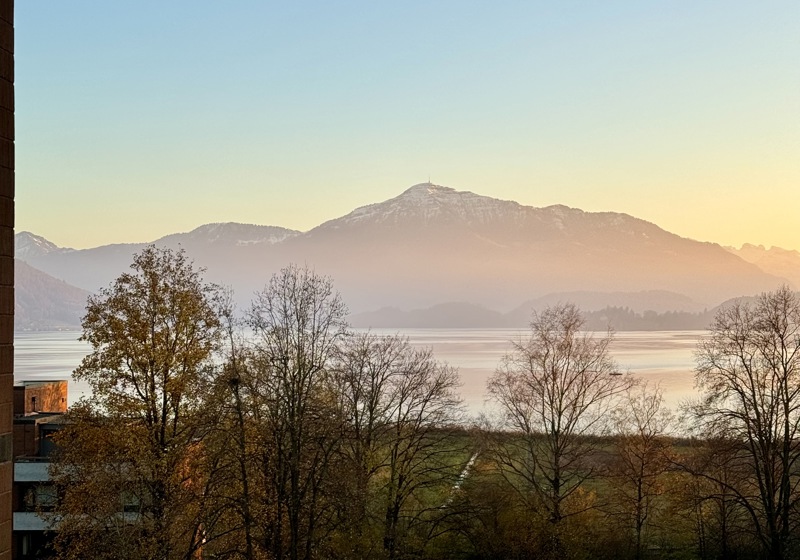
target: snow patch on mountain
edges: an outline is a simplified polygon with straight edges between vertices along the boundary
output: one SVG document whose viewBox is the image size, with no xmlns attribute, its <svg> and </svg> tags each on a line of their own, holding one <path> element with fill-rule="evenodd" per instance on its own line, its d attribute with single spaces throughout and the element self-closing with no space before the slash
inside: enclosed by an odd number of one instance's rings
<svg viewBox="0 0 800 560">
<path fill-rule="evenodd" d="M 27 260 L 53 253 L 61 253 L 74 251 L 74 249 L 60 247 L 43 237 L 27 231 L 16 233 L 14 240 L 15 240 L 15 258 L 22 260 Z"/>
<path fill-rule="evenodd" d="M 376 224 L 402 224 L 409 220 L 416 222 L 431 223 L 448 223 L 459 222 L 472 225 L 491 223 L 499 219 L 508 220 L 518 220 L 524 218 L 528 208 L 515 202 L 496 199 L 429 183 L 422 183 L 411 187 L 396 197 L 383 202 L 360 207 L 343 217 L 327 222 L 320 227 L 326 229 L 336 229 L 348 225 L 372 223 Z"/>
<path fill-rule="evenodd" d="M 267 226 L 227 222 L 229 223 L 213 223 L 202 225 L 187 233 L 172 234 L 159 239 L 157 243 L 185 242 L 189 241 L 213 244 L 227 244 L 239 246 L 248 246 L 264 244 L 269 245 L 279 243 L 301 233 L 297 231 L 275 226 Z"/>
<path fill-rule="evenodd" d="M 644 235 L 645 231 L 661 230 L 657 226 L 625 214 L 609 212 L 592 213 L 562 205 L 542 207 L 525 206 L 513 201 L 493 198 L 430 183 L 423 183 L 412 186 L 398 196 L 386 201 L 361 207 L 344 216 L 324 223 L 316 229 L 321 231 L 371 225 L 413 227 L 433 225 L 440 226 L 459 224 L 475 230 L 498 226 L 520 230 L 532 227 L 537 228 L 541 227 L 564 234 L 573 234 L 579 229 L 591 228 L 610 230 L 625 230 L 628 235 Z"/>
</svg>

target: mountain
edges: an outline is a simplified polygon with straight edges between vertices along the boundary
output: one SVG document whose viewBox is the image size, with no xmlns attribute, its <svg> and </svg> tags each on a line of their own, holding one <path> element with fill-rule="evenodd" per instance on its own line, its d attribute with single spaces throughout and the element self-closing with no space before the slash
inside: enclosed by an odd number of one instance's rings
<svg viewBox="0 0 800 560">
<path fill-rule="evenodd" d="M 745 244 L 739 249 L 725 246 L 725 249 L 746 261 L 754 264 L 767 273 L 786 278 L 794 287 L 800 287 L 800 253 L 796 250 L 788 250 L 773 246 L 768 250 L 762 245 Z"/>
<path fill-rule="evenodd" d="M 73 250 L 59 247 L 43 237 L 39 236 L 27 231 L 23 231 L 15 235 L 15 257 L 24 260 L 32 259 L 54 253 L 69 252 Z"/>
<path fill-rule="evenodd" d="M 406 309 L 426 307 L 445 301 L 467 301 L 495 309 L 511 308 L 520 302 L 553 293 L 590 291 L 603 292 L 667 291 L 682 294 L 701 307 L 712 306 L 728 298 L 774 288 L 785 280 L 768 274 L 716 245 L 679 237 L 651 223 L 624 214 L 609 212 L 592 213 L 560 205 L 537 208 L 430 184 L 420 184 L 387 201 L 369 205 L 321 225 L 280 245 L 283 258 L 308 262 L 334 278 L 351 305 L 369 309 L 392 305 Z"/>
<path fill-rule="evenodd" d="M 207 269 L 205 279 L 233 287 L 241 305 L 246 305 L 254 291 L 262 289 L 272 273 L 292 262 L 312 267 L 319 273 L 330 275 L 354 314 L 382 308 L 424 309 L 446 302 L 467 302 L 475 308 L 458 310 L 467 322 L 483 314 L 487 322 L 493 310 L 510 310 L 553 294 L 578 294 L 595 307 L 624 304 L 632 309 L 655 310 L 674 305 L 687 312 L 713 306 L 729 298 L 773 289 L 788 279 L 764 271 L 718 245 L 682 238 L 643 220 L 615 212 L 588 212 L 560 205 L 538 208 L 427 183 L 413 186 L 390 200 L 364 206 L 303 233 L 276 227 L 238 224 L 210 224 L 186 233 L 167 236 L 155 241 L 161 245 L 184 247 L 196 264 Z M 91 292 L 107 284 L 129 266 L 131 256 L 144 244 L 122 244 L 86 249 L 31 252 L 26 261 L 47 273 Z"/>
<path fill-rule="evenodd" d="M 52 277 L 18 259 L 15 262 L 15 330 L 45 330 L 80 327 L 80 320 L 84 313 L 87 299 L 89 293 Z"/>
<path fill-rule="evenodd" d="M 467 225 L 473 227 L 502 221 L 519 223 L 525 219 L 528 208 L 512 201 L 506 201 L 483 196 L 466 191 L 457 191 L 452 188 L 425 183 L 413 186 L 398 196 L 387 201 L 361 207 L 342 217 L 327 222 L 311 231 L 316 233 L 367 225 L 373 226 L 382 225 L 406 230 L 411 227 Z"/>
<path fill-rule="evenodd" d="M 269 246 L 280 243 L 301 233 L 287 228 L 233 223 L 216 223 L 201 226 L 189 232 L 168 235 L 151 242 L 157 245 L 184 249 L 200 266 L 208 268 L 207 280 L 235 286 L 241 284 L 237 280 L 235 270 L 240 259 L 247 259 L 255 248 Z M 106 286 L 122 272 L 129 268 L 133 255 L 143 249 L 148 243 L 111 244 L 94 248 L 78 250 L 58 248 L 51 243 L 57 250 L 50 251 L 29 252 L 25 254 L 16 253 L 17 258 L 22 259 L 54 276 L 91 292 Z"/>
<path fill-rule="evenodd" d="M 180 245 L 186 247 L 200 246 L 204 245 L 233 246 L 272 245 L 300 234 L 301 232 L 280 227 L 233 223 L 214 223 L 201 226 L 187 233 L 172 234 L 158 239 L 155 243 L 174 247 Z"/>
</svg>

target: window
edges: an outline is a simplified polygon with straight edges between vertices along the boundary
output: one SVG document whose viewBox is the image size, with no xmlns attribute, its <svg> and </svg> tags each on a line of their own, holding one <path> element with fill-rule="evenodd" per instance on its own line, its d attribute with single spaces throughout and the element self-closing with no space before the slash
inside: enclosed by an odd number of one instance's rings
<svg viewBox="0 0 800 560">
<path fill-rule="evenodd" d="M 24 511 L 32 512 L 39 511 L 53 511 L 56 504 L 57 496 L 56 486 L 49 484 L 36 484 L 38 485 L 28 487 L 25 492 L 23 500 L 24 504 Z"/>
</svg>

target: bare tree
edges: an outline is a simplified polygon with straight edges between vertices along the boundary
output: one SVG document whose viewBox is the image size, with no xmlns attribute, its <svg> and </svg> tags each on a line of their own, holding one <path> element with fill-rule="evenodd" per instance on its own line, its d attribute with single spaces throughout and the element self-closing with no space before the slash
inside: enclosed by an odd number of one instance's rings
<svg viewBox="0 0 800 560">
<path fill-rule="evenodd" d="M 443 504 L 427 505 L 419 501 L 420 507 L 409 509 L 409 503 L 413 497 L 425 489 L 440 486 L 451 487 L 459 473 L 459 463 L 454 462 L 458 444 L 450 433 L 444 429 L 454 422 L 460 401 L 455 391 L 459 384 L 457 370 L 433 360 L 430 350 L 415 350 L 405 357 L 400 376 L 396 377 L 392 396 L 393 404 L 388 417 L 391 423 L 391 433 L 388 441 L 387 476 L 384 492 L 386 500 L 383 542 L 389 559 L 396 557 L 401 539 L 401 522 L 405 521 L 407 531 L 417 522 L 427 522 L 424 515 Z"/>
<path fill-rule="evenodd" d="M 635 542 L 634 555 L 637 560 L 642 559 L 644 534 L 652 516 L 655 500 L 666 491 L 661 478 L 671 464 L 671 447 L 666 437 L 672 422 L 672 413 L 664 406 L 662 390 L 659 386 L 652 387 L 646 382 L 641 382 L 627 389 L 619 407 L 612 412 L 615 435 L 615 458 L 611 473 L 615 491 L 615 501 L 620 510 L 616 513 L 621 514 L 633 531 Z"/>
<path fill-rule="evenodd" d="M 749 478 L 733 484 L 718 480 L 748 511 L 757 535 L 768 557 L 776 560 L 794 556 L 797 551 L 790 552 L 791 539 L 797 520 L 800 447 L 797 440 L 800 423 L 800 298 L 785 286 L 774 292 L 762 294 L 754 304 L 738 303 L 720 311 L 697 350 L 697 383 L 702 392 L 702 402 L 692 409 L 699 429 L 709 437 L 721 438 L 734 444 L 737 453 L 731 460 L 749 471 Z"/>
<path fill-rule="evenodd" d="M 733 488 L 747 489 L 752 488 L 751 481 L 752 470 L 748 461 L 744 460 L 741 451 L 741 443 L 732 439 L 717 437 L 695 438 L 689 452 L 676 456 L 676 464 L 681 470 L 682 487 L 671 498 L 693 522 L 694 536 L 700 558 L 715 558 L 758 557 L 761 544 L 754 531 L 750 515 L 742 504 L 738 494 Z"/>
<path fill-rule="evenodd" d="M 256 340 L 248 371 L 247 388 L 262 435 L 263 464 L 265 481 L 273 489 L 269 493 L 276 501 L 276 516 L 265 542 L 275 558 L 311 558 L 321 521 L 326 512 L 324 494 L 329 464 L 341 432 L 341 420 L 331 388 L 329 370 L 336 346 L 346 334 L 346 308 L 329 278 L 317 275 L 312 271 L 291 266 L 274 275 L 265 289 L 257 295 L 249 314 L 248 322 L 255 334 Z"/>
<path fill-rule="evenodd" d="M 395 377 L 402 374 L 400 366 L 409 348 L 406 340 L 396 336 L 380 337 L 365 333 L 351 333 L 339 351 L 334 369 L 335 386 L 346 425 L 346 431 L 340 451 L 349 470 L 349 504 L 341 514 L 345 518 L 343 529 L 347 534 L 348 545 L 355 554 L 365 558 L 372 557 L 381 551 L 380 534 L 376 521 L 379 515 L 374 504 L 374 485 L 369 484 L 386 465 L 386 441 L 391 428 L 389 417 L 393 404 L 393 385 Z"/>
<path fill-rule="evenodd" d="M 247 389 L 250 346 L 239 320 L 235 317 L 231 292 L 226 292 L 220 315 L 226 340 L 220 366 L 221 373 L 218 377 L 213 392 L 205 401 L 206 436 L 203 447 L 201 468 L 206 474 L 204 486 L 199 489 L 216 523 L 224 528 L 212 547 L 207 547 L 208 553 L 214 557 L 254 559 L 267 557 L 264 547 L 258 548 L 259 527 L 269 526 L 273 516 L 273 509 L 264 505 L 269 502 L 265 495 L 267 488 L 262 475 L 263 441 L 253 413 L 255 406 Z"/>
<path fill-rule="evenodd" d="M 350 464 L 349 477 L 355 481 L 354 504 L 350 510 L 356 529 L 355 539 L 363 544 L 359 557 L 382 556 L 395 557 L 404 550 L 409 532 L 425 525 L 428 535 L 435 532 L 435 513 L 441 514 L 447 495 L 463 466 L 463 443 L 449 430 L 457 420 L 460 402 L 456 393 L 458 378 L 456 370 L 434 360 L 430 350 L 415 350 L 401 337 L 378 337 L 368 334 L 353 334 L 341 352 L 336 370 L 337 388 L 348 431 L 342 449 Z M 383 542 L 382 550 L 374 550 L 376 536 Z M 362 533 L 366 527 L 374 529 L 367 535 Z"/>
<path fill-rule="evenodd" d="M 533 491 L 538 506 L 544 509 L 551 523 L 557 524 L 565 517 L 585 510 L 585 504 L 567 507 L 570 500 L 595 470 L 585 459 L 593 444 L 587 436 L 597 435 L 602 431 L 614 398 L 631 385 L 630 377 L 619 373 L 608 352 L 611 334 L 599 337 L 581 330 L 584 324 L 580 311 L 572 304 L 561 304 L 534 314 L 529 338 L 513 343 L 513 351 L 506 355 L 488 384 L 489 396 L 500 406 L 511 433 L 500 438 L 496 447 L 497 460 L 501 469 L 524 496 Z"/>
</svg>

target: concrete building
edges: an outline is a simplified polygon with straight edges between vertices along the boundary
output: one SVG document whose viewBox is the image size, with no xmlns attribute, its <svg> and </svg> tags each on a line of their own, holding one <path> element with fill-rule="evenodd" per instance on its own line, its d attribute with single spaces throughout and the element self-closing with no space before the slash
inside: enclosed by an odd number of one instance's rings
<svg viewBox="0 0 800 560">
<path fill-rule="evenodd" d="M 52 435 L 63 427 L 63 414 L 67 409 L 67 380 L 23 382 L 13 387 L 14 399 L 13 447 L 14 451 L 13 486 L 13 524 L 12 557 L 16 559 L 42 558 L 49 543 L 49 538 L 47 534 L 48 524 L 38 513 L 47 510 L 54 502 L 56 495 L 49 476 L 49 455 L 53 450 Z"/>
</svg>

